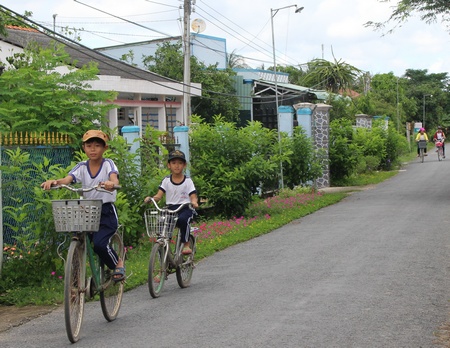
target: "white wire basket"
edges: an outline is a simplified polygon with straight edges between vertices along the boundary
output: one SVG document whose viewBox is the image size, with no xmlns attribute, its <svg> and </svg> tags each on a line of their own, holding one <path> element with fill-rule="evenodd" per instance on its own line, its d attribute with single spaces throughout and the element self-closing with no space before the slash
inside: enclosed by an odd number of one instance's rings
<svg viewBox="0 0 450 348">
<path fill-rule="evenodd" d="M 423 149 L 427 148 L 427 141 L 425 140 L 420 140 L 419 139 L 418 144 L 419 149 Z"/>
<path fill-rule="evenodd" d="M 99 229 L 102 206 L 102 200 L 89 200 L 72 199 L 68 200 L 52 200 L 52 208 L 55 226 L 55 230 L 58 232 L 70 232 L 75 231 L 79 232 L 83 231 L 90 232 L 97 232 Z"/>
<path fill-rule="evenodd" d="M 150 238 L 155 238 L 164 237 L 171 238 L 174 229 L 178 218 L 178 214 L 171 211 L 167 209 L 159 210 L 155 208 L 152 208 L 145 211 L 144 215 L 147 233 Z"/>
</svg>

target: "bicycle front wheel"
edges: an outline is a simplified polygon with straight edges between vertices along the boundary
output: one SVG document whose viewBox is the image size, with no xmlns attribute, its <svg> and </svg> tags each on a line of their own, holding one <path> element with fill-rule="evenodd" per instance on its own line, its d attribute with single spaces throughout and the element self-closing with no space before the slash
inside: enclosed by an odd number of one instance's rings
<svg viewBox="0 0 450 348">
<path fill-rule="evenodd" d="M 152 297 L 155 298 L 159 297 L 162 291 L 166 277 L 166 263 L 164 259 L 164 247 L 158 243 L 155 243 L 152 248 L 150 256 L 148 272 L 148 285 L 149 291 Z"/>
<path fill-rule="evenodd" d="M 101 283 L 104 288 L 100 293 L 100 301 L 103 314 L 106 320 L 110 322 L 116 319 L 121 305 L 124 288 L 124 281 L 115 282 L 112 278 L 112 273 L 107 266 L 102 264 L 100 273 L 101 277 Z M 125 263 L 124 256 L 124 247 L 122 239 L 118 233 L 115 233 L 110 240 L 110 247 L 115 250 L 119 258 L 121 258 Z"/>
<path fill-rule="evenodd" d="M 195 245 L 195 241 L 192 235 L 189 238 L 189 245 L 192 251 L 192 253 L 188 255 L 179 255 L 182 257 L 182 261 L 176 269 L 176 276 L 178 284 L 181 288 L 185 288 L 189 286 L 192 277 L 194 266 Z"/>
<path fill-rule="evenodd" d="M 84 311 L 85 293 L 85 269 L 84 248 L 81 242 L 75 240 L 70 243 L 65 267 L 64 302 L 66 331 L 70 342 L 74 343 L 78 341 L 81 329 Z"/>
</svg>

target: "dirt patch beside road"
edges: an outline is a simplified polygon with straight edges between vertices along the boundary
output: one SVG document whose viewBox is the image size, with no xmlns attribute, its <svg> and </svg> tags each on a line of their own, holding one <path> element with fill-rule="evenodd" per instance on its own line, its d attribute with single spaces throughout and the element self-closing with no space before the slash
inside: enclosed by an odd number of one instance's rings
<svg viewBox="0 0 450 348">
<path fill-rule="evenodd" d="M 21 325 L 31 320 L 41 316 L 49 313 L 59 307 L 55 306 L 26 306 L 22 307 L 10 306 L 0 306 L 0 332 L 5 331 L 13 327 Z"/>
</svg>

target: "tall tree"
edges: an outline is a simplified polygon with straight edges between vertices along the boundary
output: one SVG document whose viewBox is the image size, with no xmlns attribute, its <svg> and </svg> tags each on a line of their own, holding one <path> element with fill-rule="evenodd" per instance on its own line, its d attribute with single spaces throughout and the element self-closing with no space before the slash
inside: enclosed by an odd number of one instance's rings
<svg viewBox="0 0 450 348">
<path fill-rule="evenodd" d="M 400 26 L 410 18 L 414 13 L 418 13 L 421 19 L 427 23 L 432 23 L 437 21 L 439 16 L 443 22 L 447 24 L 450 20 L 450 6 L 448 0 L 400 0 L 393 8 L 391 15 L 385 22 L 374 22 L 370 21 L 365 24 L 366 26 L 375 28 L 377 30 L 384 30 L 388 24 L 392 23 L 395 26 L 387 31 L 389 33 L 393 31 L 396 27 Z M 377 0 L 380 2 L 390 2 L 390 0 Z M 450 26 L 447 25 L 448 30 L 450 31 Z"/>
<path fill-rule="evenodd" d="M 96 124 L 107 122 L 105 116 L 108 110 L 116 107 L 109 102 L 115 99 L 115 93 L 90 90 L 89 81 L 97 79 L 98 68 L 93 64 L 77 69 L 73 67 L 73 62 L 62 46 L 55 44 L 43 49 L 36 44 L 31 44 L 21 53 L 17 53 L 7 58 L 7 68 L 0 77 L 0 131 L 58 131 L 62 130 L 77 139 L 81 136 L 82 132 Z"/>
<path fill-rule="evenodd" d="M 423 121 L 424 115 L 426 118 L 427 129 L 440 125 L 450 126 L 449 122 L 450 110 L 449 83 L 450 81 L 447 73 L 430 73 L 425 69 L 421 70 L 407 69 L 405 73 L 405 84 L 407 88 L 406 92 L 407 96 L 415 100 L 416 108 L 416 112 L 409 116 L 416 121 Z"/>
<path fill-rule="evenodd" d="M 190 60 L 191 72 L 191 81 L 202 85 L 202 97 L 193 97 L 191 104 L 193 113 L 199 115 L 208 122 L 212 122 L 215 115 L 222 115 L 226 121 L 231 122 L 238 121 L 239 111 L 239 101 L 235 93 L 232 77 L 237 74 L 230 69 L 221 70 L 217 69 L 217 64 L 207 66 L 192 56 Z M 173 43 L 166 42 L 161 45 L 157 49 L 154 56 L 143 56 L 143 63 L 148 70 L 177 81 L 183 81 L 183 56 L 181 42 Z"/>
<path fill-rule="evenodd" d="M 242 56 L 237 54 L 235 49 L 230 54 L 228 54 L 227 60 L 227 64 L 228 68 L 232 69 L 235 68 L 249 68 L 248 64 L 246 64 L 245 60 Z"/>
</svg>

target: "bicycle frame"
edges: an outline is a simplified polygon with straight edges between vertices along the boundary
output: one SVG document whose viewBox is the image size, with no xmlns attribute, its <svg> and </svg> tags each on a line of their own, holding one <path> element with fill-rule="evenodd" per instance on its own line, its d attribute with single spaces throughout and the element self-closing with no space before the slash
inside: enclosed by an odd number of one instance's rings
<svg viewBox="0 0 450 348">
<path fill-rule="evenodd" d="M 435 142 L 436 150 L 438 154 L 438 160 L 440 161 L 442 160 L 444 156 L 443 149 L 444 144 L 442 140 L 436 140 Z"/>
<path fill-rule="evenodd" d="M 58 246 L 58 253 L 65 263 L 64 292 L 64 307 L 66 330 L 69 339 L 73 344 L 79 340 L 84 311 L 84 304 L 86 297 L 92 298 L 95 293 L 99 293 L 103 315 L 107 321 L 114 321 L 118 314 L 122 300 L 123 288 L 123 281 L 115 281 L 107 267 L 101 263 L 99 257 L 95 253 L 91 241 L 90 234 L 99 229 L 102 207 L 102 200 L 83 200 L 83 193 L 95 189 L 111 193 L 99 187 L 77 189 L 67 185 L 61 185 L 54 188 L 66 188 L 81 195 L 79 199 L 57 200 L 52 201 L 53 214 L 55 222 L 55 230 L 59 232 L 69 232 L 71 236 L 66 260 L 61 254 L 60 250 L 66 239 Z M 122 260 L 124 260 L 124 251 L 122 237 L 119 227 L 109 240 L 110 245 L 114 245 L 114 248 Z M 90 269 L 89 277 L 86 282 L 86 277 Z M 115 190 L 121 187 L 116 185 Z"/>
<path fill-rule="evenodd" d="M 181 247 L 180 234 L 178 230 L 176 241 L 175 239 L 175 248 L 174 252 L 170 247 L 170 243 L 172 239 L 172 236 L 171 238 L 167 237 L 162 237 L 160 238 L 155 242 L 161 244 L 163 247 L 165 252 L 164 257 L 164 262 L 168 262 L 168 266 L 170 266 L 174 269 L 182 263 L 179 261 L 183 259 L 180 257 L 181 253 Z"/>
<path fill-rule="evenodd" d="M 425 140 L 420 140 L 418 141 L 419 153 L 422 164 L 424 161 L 424 152 L 427 146 L 427 141 Z"/>
<path fill-rule="evenodd" d="M 84 272 L 83 279 L 86 275 L 87 266 L 88 264 L 90 270 L 96 286 L 94 290 L 97 292 L 102 291 L 106 286 L 101 286 L 100 272 L 100 261 L 98 257 L 95 253 L 93 249 L 92 245 L 86 232 L 74 232 L 74 234 L 71 238 L 71 241 L 78 241 L 82 244 L 83 248 L 83 264 L 86 267 L 82 267 Z M 58 254 L 65 264 L 66 260 L 62 255 L 62 253 L 58 250 Z M 86 290 L 87 293 L 90 289 L 88 289 L 89 285 L 87 285 Z M 60 245 L 60 248 L 65 242 L 64 240 Z M 87 297 L 93 297 L 94 294 L 91 294 Z"/>
<path fill-rule="evenodd" d="M 177 212 L 184 208 L 187 204 L 181 205 L 177 210 L 162 209 L 157 206 L 156 202 L 152 199 L 155 208 L 146 210 L 144 215 L 146 224 L 147 233 L 150 238 L 156 238 L 153 245 L 150 255 L 148 277 L 148 285 L 150 294 L 154 298 L 159 297 L 164 286 L 164 283 L 167 278 L 168 274 L 176 273 L 178 285 L 182 288 L 188 287 L 192 276 L 193 269 L 195 268 L 194 259 L 196 248 L 196 239 L 192 232 L 197 229 L 192 227 L 188 242 L 192 252 L 186 255 L 181 252 L 184 245 L 181 241 L 181 234 L 179 228 L 175 226 L 177 221 Z M 171 233 L 175 230 L 176 237 Z M 175 239 L 175 246 L 171 245 Z"/>
</svg>

